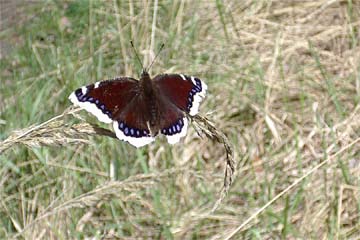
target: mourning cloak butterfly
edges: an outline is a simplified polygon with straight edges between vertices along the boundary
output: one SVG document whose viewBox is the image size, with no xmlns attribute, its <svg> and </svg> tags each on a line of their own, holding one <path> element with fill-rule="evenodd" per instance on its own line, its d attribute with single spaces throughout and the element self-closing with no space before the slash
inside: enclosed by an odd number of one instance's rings
<svg viewBox="0 0 360 240">
<path fill-rule="evenodd" d="M 160 133 L 166 136 L 169 143 L 173 144 L 179 141 L 181 137 L 185 136 L 187 131 L 188 121 L 186 117 L 186 112 L 192 116 L 198 113 L 199 104 L 205 96 L 207 88 L 206 84 L 196 77 L 188 76 L 181 74 L 165 74 L 159 75 L 152 79 L 146 70 L 143 70 L 139 81 L 135 79 L 127 77 L 122 77 L 103 81 L 79 88 L 68 97 L 72 102 L 96 116 L 98 120 L 107 123 L 113 123 L 113 125 L 117 138 L 127 141 L 136 147 L 141 147 L 153 141 L 155 136 Z"/>
<path fill-rule="evenodd" d="M 174 144 L 178 142 L 180 138 L 186 135 L 188 121 L 185 114 L 193 116 L 198 113 L 199 104 L 205 96 L 207 88 L 206 84 L 196 77 L 188 76 L 181 74 L 165 74 L 159 75 L 152 79 L 144 67 L 139 81 L 133 78 L 123 77 L 97 82 L 93 84 L 79 88 L 68 97 L 72 102 L 96 116 L 98 120 L 107 123 L 112 123 L 118 139 L 127 141 L 136 147 L 140 147 L 149 144 L 160 133 L 166 136 L 169 143 Z M 137 54 L 132 42 L 131 44 L 139 61 L 142 65 L 141 61 Z M 148 69 L 152 66 L 155 58 Z"/>
</svg>

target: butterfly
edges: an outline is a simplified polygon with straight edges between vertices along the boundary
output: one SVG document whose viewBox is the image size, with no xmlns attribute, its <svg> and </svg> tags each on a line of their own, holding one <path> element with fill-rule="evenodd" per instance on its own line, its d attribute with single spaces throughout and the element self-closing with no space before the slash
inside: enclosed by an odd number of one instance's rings
<svg viewBox="0 0 360 240">
<path fill-rule="evenodd" d="M 187 114 L 191 116 L 197 115 L 200 103 L 205 97 L 207 89 L 207 85 L 198 78 L 181 74 L 161 74 L 152 79 L 148 72 L 164 45 L 161 46 L 159 51 L 148 68 L 144 68 L 142 63 L 137 53 L 132 41 L 130 41 L 132 47 L 143 69 L 139 80 L 129 77 L 120 77 L 102 81 L 79 88 L 72 93 L 69 97 L 70 101 L 75 105 L 79 106 L 96 116 L 99 121 L 106 123 L 112 123 L 116 135 L 118 139 L 126 141 L 136 147 L 141 147 L 153 142 L 156 136 L 160 134 L 165 135 L 170 144 L 174 144 L 186 135 L 188 125 Z"/>
<path fill-rule="evenodd" d="M 98 82 L 80 88 L 73 92 L 69 97 L 72 103 L 81 107 L 96 116 L 99 121 L 106 123 L 113 123 L 113 128 L 118 139 L 127 141 L 136 147 L 141 147 L 154 141 L 155 137 L 160 133 L 166 136 L 169 143 L 174 144 L 186 135 L 188 124 L 186 114 L 193 116 L 198 113 L 199 105 L 206 93 L 207 85 L 198 78 L 181 74 L 161 74 L 152 79 L 147 71 L 144 69 L 139 80 L 128 77 L 122 77 Z"/>
<path fill-rule="evenodd" d="M 69 97 L 70 101 L 75 105 L 79 106 L 96 116 L 99 121 L 106 123 L 112 123 L 116 135 L 118 139 L 126 141 L 136 147 L 142 147 L 154 141 L 155 137 L 159 134 L 165 135 L 169 144 L 174 144 L 186 135 L 188 124 L 187 114 L 193 116 L 198 113 L 199 105 L 206 93 L 207 85 L 197 77 L 189 76 L 181 74 L 161 74 L 152 79 L 146 69 L 143 69 L 140 80 L 129 77 L 120 77 L 98 82 L 76 89 Z"/>
</svg>

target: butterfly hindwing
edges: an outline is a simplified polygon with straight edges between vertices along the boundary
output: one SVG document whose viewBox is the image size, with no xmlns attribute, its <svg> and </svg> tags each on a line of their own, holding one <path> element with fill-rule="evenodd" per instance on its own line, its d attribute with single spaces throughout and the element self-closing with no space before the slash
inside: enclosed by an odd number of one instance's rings
<svg viewBox="0 0 360 240">
<path fill-rule="evenodd" d="M 179 141 L 181 137 L 185 136 L 187 128 L 187 120 L 183 112 L 167 99 L 160 95 L 155 95 L 151 105 L 140 95 L 136 95 L 128 105 L 124 111 L 114 117 L 114 129 L 116 134 L 119 139 L 127 141 L 137 147 L 143 146 L 153 141 L 155 136 L 159 133 L 161 133 L 166 136 L 169 143 L 173 144 Z"/>
<path fill-rule="evenodd" d="M 168 126 L 161 129 L 161 133 L 167 137 L 167 141 L 171 144 L 175 144 L 175 143 L 179 142 L 180 139 L 186 135 L 188 125 L 188 121 L 186 117 L 180 117 L 171 122 L 171 124 L 167 125 Z"/>
<path fill-rule="evenodd" d="M 116 135 L 119 139 L 127 141 L 131 144 L 137 147 L 140 147 L 148 144 L 154 140 L 154 135 L 149 128 L 149 123 L 151 119 L 151 114 L 150 109 L 147 103 L 144 99 L 141 94 L 137 94 L 127 105 L 123 110 L 114 116 L 114 123 L 113 125 Z"/>
<path fill-rule="evenodd" d="M 163 95 L 158 95 L 158 100 L 159 118 L 159 122 L 158 124 L 160 133 L 166 136 L 169 143 L 174 144 L 178 142 L 180 138 L 185 136 L 187 131 L 188 123 L 187 119 L 183 111 L 180 109 L 173 103 Z"/>
</svg>

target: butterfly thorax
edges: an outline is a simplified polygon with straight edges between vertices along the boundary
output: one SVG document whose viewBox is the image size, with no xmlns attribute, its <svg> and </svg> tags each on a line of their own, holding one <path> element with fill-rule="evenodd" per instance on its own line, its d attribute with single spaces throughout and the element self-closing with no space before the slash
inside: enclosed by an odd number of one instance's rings
<svg viewBox="0 0 360 240">
<path fill-rule="evenodd" d="M 145 71 L 143 71 L 141 75 L 140 81 L 140 85 L 142 93 L 146 96 L 144 97 L 151 97 L 149 96 L 153 95 L 153 89 L 151 79 L 149 73 Z"/>
<path fill-rule="evenodd" d="M 157 131 L 158 130 L 153 128 L 158 124 L 159 117 L 158 116 L 158 112 L 156 98 L 153 87 L 151 78 L 148 72 L 144 70 L 143 71 L 140 80 L 140 85 L 141 91 L 145 100 L 148 104 L 149 108 L 149 116 L 150 122 L 149 120 L 150 127 L 153 130 Z"/>
</svg>

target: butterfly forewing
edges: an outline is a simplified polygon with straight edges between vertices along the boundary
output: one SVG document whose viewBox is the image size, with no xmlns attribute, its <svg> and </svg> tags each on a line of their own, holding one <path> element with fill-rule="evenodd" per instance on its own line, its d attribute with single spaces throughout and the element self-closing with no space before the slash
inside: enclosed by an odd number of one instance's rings
<svg viewBox="0 0 360 240">
<path fill-rule="evenodd" d="M 133 99 L 136 94 L 138 90 L 138 83 L 135 79 L 129 78 L 118 78 L 116 79 L 108 80 L 95 83 L 78 89 L 71 94 L 69 98 L 73 103 L 88 111 L 97 117 L 101 121 L 107 123 L 111 123 L 113 116 L 117 115 L 121 110 L 125 108 L 127 104 Z"/>
<path fill-rule="evenodd" d="M 153 81 L 155 86 L 159 89 L 159 91 L 178 107 L 179 109 L 192 115 L 196 115 L 198 112 L 199 105 L 202 100 L 205 96 L 207 88 L 206 84 L 199 79 L 198 78 L 181 74 L 163 74 L 155 77 Z"/>
</svg>

